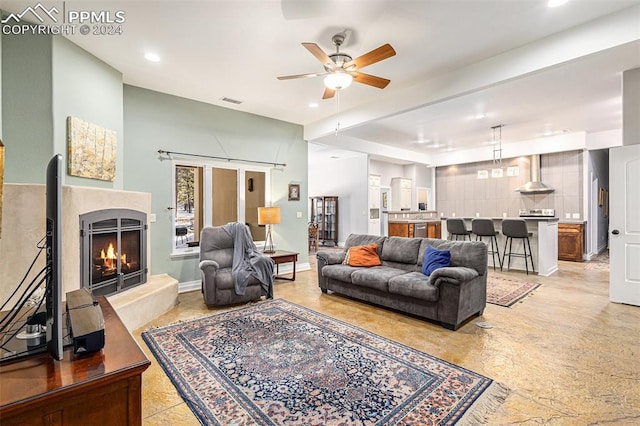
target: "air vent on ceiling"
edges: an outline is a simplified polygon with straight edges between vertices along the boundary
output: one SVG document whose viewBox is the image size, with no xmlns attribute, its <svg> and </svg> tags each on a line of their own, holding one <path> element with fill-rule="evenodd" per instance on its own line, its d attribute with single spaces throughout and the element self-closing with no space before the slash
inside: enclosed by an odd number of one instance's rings
<svg viewBox="0 0 640 426">
<path fill-rule="evenodd" d="M 226 97 L 221 97 L 223 98 L 219 98 L 223 101 L 235 104 L 240 104 L 243 102 L 238 100 Z"/>
</svg>

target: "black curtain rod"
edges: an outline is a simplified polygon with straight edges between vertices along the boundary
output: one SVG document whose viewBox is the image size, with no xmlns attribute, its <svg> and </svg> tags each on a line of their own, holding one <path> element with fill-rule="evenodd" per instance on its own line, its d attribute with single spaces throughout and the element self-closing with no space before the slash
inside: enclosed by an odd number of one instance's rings
<svg viewBox="0 0 640 426">
<path fill-rule="evenodd" d="M 236 161 L 250 163 L 263 164 L 277 166 L 285 166 L 286 168 L 286 163 L 268 162 L 264 161 L 252 160 L 240 159 L 234 158 L 213 156 L 198 154 L 183 153 L 181 152 L 167 151 L 160 149 L 158 151 L 159 154 L 166 154 L 169 156 L 172 154 L 195 157 L 214 159 L 229 161 Z"/>
</svg>

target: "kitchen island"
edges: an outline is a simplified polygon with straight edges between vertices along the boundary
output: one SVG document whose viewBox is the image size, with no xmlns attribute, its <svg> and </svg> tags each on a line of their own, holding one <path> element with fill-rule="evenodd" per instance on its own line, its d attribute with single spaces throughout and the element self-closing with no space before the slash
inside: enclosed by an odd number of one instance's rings
<svg viewBox="0 0 640 426">
<path fill-rule="evenodd" d="M 437 216 L 437 212 L 433 211 L 389 211 L 387 220 L 388 226 L 388 236 L 396 236 L 413 238 L 414 237 L 424 237 L 440 239 L 442 237 L 441 226 L 441 221 Z"/>
<path fill-rule="evenodd" d="M 533 258 L 533 262 L 536 273 L 543 276 L 549 276 L 558 270 L 558 225 L 559 219 L 556 217 L 518 217 L 517 219 L 522 219 L 526 222 L 528 231 L 533 235 L 529 237 Z M 495 230 L 499 232 L 497 239 L 501 258 L 504 254 L 506 237 L 501 232 L 502 217 L 498 218 L 491 218 L 494 223 Z M 525 267 L 524 258 L 512 257 L 510 269 L 520 270 L 525 271 Z M 513 252 L 523 253 L 522 240 L 513 240 L 512 249 Z M 446 230 L 446 218 L 442 219 L 442 238 L 447 238 L 448 234 Z M 471 230 L 471 217 L 462 217 L 464 218 L 467 229 Z M 476 239 L 472 233 L 472 239 Z M 506 265 L 503 266 L 506 271 Z"/>
</svg>

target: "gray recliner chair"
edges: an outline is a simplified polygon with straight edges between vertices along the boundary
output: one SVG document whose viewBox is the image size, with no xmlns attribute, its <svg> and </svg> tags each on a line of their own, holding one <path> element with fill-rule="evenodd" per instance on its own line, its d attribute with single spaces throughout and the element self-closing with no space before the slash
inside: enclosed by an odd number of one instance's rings
<svg viewBox="0 0 640 426">
<path fill-rule="evenodd" d="M 200 246 L 200 266 L 202 278 L 202 291 L 205 303 L 209 306 L 218 306 L 242 303 L 259 300 L 262 294 L 261 283 L 253 275 L 249 279 L 248 284 L 244 295 L 236 295 L 232 274 L 232 269 L 234 246 L 233 238 L 221 227 L 206 227 L 201 231 Z"/>
</svg>

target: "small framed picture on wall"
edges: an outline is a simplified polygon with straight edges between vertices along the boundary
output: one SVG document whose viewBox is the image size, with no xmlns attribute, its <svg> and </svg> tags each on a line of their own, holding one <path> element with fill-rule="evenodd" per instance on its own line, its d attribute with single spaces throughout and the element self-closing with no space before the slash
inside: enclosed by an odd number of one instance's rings
<svg viewBox="0 0 640 426">
<path fill-rule="evenodd" d="M 291 201 L 299 201 L 300 199 L 300 185 L 298 184 L 289 184 L 288 189 L 288 200 Z"/>
</svg>

